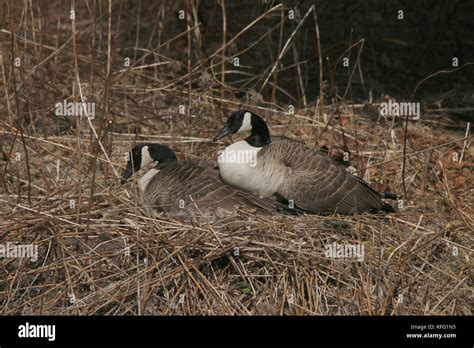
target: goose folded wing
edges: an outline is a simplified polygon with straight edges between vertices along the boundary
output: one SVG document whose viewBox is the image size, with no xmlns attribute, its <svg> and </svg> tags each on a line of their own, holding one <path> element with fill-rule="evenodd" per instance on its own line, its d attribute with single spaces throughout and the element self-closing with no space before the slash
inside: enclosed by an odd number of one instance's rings
<svg viewBox="0 0 474 348">
<path fill-rule="evenodd" d="M 330 213 L 334 212 L 349 213 L 380 209 L 383 205 L 380 194 L 371 188 L 361 179 L 351 174 L 325 154 L 319 151 L 297 142 L 281 140 L 268 146 L 268 156 L 279 157 L 284 166 L 289 169 L 284 181 L 277 192 L 288 200 L 292 199 L 299 208 L 318 213 Z"/>
</svg>

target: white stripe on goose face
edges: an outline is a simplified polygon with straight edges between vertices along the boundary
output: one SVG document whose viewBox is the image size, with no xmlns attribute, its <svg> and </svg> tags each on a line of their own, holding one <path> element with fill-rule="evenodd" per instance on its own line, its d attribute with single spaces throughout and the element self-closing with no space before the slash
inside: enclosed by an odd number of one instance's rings
<svg viewBox="0 0 474 348">
<path fill-rule="evenodd" d="M 147 146 L 143 146 L 141 150 L 141 164 L 140 169 L 142 169 L 146 167 L 151 163 L 154 162 L 149 153 L 149 147 Z"/>
<path fill-rule="evenodd" d="M 246 112 L 244 115 L 243 122 L 242 120 L 242 125 L 239 130 L 238 133 L 245 131 L 249 131 L 252 129 L 251 122 L 251 114 L 250 112 Z"/>
<path fill-rule="evenodd" d="M 150 181 L 159 171 L 158 169 L 154 168 L 153 168 L 147 172 L 139 181 L 139 185 L 142 191 L 145 192 L 147 186 Z"/>
</svg>

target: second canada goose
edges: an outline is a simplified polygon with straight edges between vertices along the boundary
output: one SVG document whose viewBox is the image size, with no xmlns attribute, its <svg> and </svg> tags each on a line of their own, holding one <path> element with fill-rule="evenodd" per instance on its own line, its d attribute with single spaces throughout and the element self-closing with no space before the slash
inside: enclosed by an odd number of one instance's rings
<svg viewBox="0 0 474 348">
<path fill-rule="evenodd" d="M 148 143 L 135 145 L 129 154 L 127 166 L 122 177 L 123 184 L 133 173 L 156 163 L 155 167 L 149 170 L 139 181 L 139 186 L 146 203 L 159 212 L 165 212 L 170 215 L 186 217 L 203 215 L 207 217 L 219 218 L 236 215 L 240 208 L 249 207 L 259 210 L 272 210 L 273 206 L 266 200 L 260 198 L 222 182 L 218 176 L 218 172 L 197 161 L 178 161 L 173 151 L 165 145 Z"/>
<path fill-rule="evenodd" d="M 309 212 L 325 214 L 337 213 L 348 214 L 382 210 L 388 212 L 395 211 L 391 206 L 383 202 L 382 198 L 397 198 L 391 194 L 382 194 L 373 189 L 362 179 L 348 172 L 324 153 L 308 146 L 303 143 L 282 137 L 272 143 L 267 125 L 261 117 L 246 110 L 240 110 L 231 114 L 223 128 L 213 140 L 215 141 L 229 135 L 247 131 L 251 132 L 250 136 L 229 146 L 220 154 L 218 161 L 221 178 L 226 182 L 262 197 L 276 196 L 280 201 L 288 202 L 298 208 Z"/>
</svg>

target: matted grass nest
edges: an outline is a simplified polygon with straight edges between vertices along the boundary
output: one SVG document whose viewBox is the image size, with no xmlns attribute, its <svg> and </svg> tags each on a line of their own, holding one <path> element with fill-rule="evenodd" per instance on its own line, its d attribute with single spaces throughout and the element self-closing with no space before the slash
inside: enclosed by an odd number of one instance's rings
<svg viewBox="0 0 474 348">
<path fill-rule="evenodd" d="M 435 148 L 463 135 L 453 131 L 440 130 L 420 122 L 409 125 L 412 136 L 409 152 L 429 147 L 434 148 L 409 157 L 407 161 L 410 200 L 395 202 L 398 213 L 350 216 L 285 215 L 279 213 L 264 215 L 243 211 L 241 216 L 210 223 L 199 221 L 191 222 L 151 217 L 142 209 L 135 191 L 136 182 L 121 186 L 113 170 L 120 174 L 125 163 L 124 155 L 130 148 L 135 135 L 114 134 L 111 161 L 102 159 L 96 162 L 89 151 L 91 144 L 87 139 L 70 136 L 25 138 L 29 150 L 30 204 L 28 200 L 27 168 L 24 161 L 11 161 L 4 181 L 10 193 L 1 197 L 1 239 L 3 243 L 33 244 L 38 248 L 38 259 L 1 258 L 0 301 L 3 314 L 285 314 L 470 314 L 472 231 L 472 150 L 465 151 L 462 163 L 453 161 L 452 154 L 462 150 L 462 142 Z M 361 164 L 387 162 L 369 168 L 371 184 L 380 190 L 401 193 L 400 157 L 402 149 L 401 143 L 386 141 L 389 125 L 383 120 L 376 124 L 360 117 L 358 127 L 359 155 L 352 160 L 356 168 Z M 216 151 L 225 145 L 209 142 L 207 132 L 178 122 L 170 139 L 166 123 L 162 122 L 162 132 L 138 135 L 136 140 L 165 143 L 176 151 L 179 158 L 215 159 Z M 273 133 L 290 135 L 315 146 L 312 135 L 318 128 L 306 123 L 305 116 L 271 116 L 267 110 L 265 115 Z M 327 248 L 348 245 L 363 247 L 363 257 L 328 257 Z M 199 124 L 210 131 L 218 129 L 221 123 L 204 104 L 201 113 L 216 121 Z M 11 152 L 24 156 L 22 146 L 16 144 Z M 161 110 L 163 120 L 176 110 Z M 338 132 L 325 136 L 337 143 Z M 403 131 L 395 126 L 394 133 Z"/>
</svg>

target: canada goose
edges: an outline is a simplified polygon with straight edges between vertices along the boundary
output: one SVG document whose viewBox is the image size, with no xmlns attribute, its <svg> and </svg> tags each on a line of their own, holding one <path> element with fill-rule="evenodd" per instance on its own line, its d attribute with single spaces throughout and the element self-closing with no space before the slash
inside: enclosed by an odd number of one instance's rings
<svg viewBox="0 0 474 348">
<path fill-rule="evenodd" d="M 261 197 L 275 196 L 281 202 L 288 202 L 299 209 L 315 213 L 326 214 L 336 213 L 348 214 L 382 210 L 388 212 L 395 211 L 391 206 L 383 202 L 382 198 L 396 198 L 396 195 L 379 193 L 373 189 L 362 179 L 351 174 L 321 151 L 312 148 L 300 142 L 284 138 L 279 138 L 272 143 L 267 125 L 261 117 L 246 110 L 240 110 L 231 114 L 223 128 L 213 140 L 216 141 L 226 136 L 250 130 L 250 136 L 227 147 L 218 157 L 218 162 L 220 174 L 223 181 L 253 193 Z"/>
<path fill-rule="evenodd" d="M 139 179 L 139 186 L 146 204 L 161 212 L 165 212 L 170 215 L 184 217 L 199 216 L 219 218 L 236 215 L 238 209 L 247 206 L 259 210 L 272 210 L 273 206 L 267 200 L 261 199 L 239 189 L 224 183 L 219 179 L 218 171 L 206 166 L 199 162 L 190 160 L 178 162 L 176 156 L 172 150 L 165 145 L 148 143 L 135 145 L 129 154 L 127 166 L 122 177 L 122 184 L 134 173 L 152 164 L 158 164 Z"/>
</svg>

